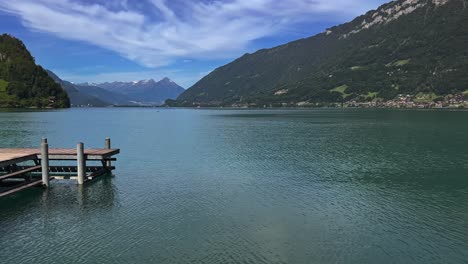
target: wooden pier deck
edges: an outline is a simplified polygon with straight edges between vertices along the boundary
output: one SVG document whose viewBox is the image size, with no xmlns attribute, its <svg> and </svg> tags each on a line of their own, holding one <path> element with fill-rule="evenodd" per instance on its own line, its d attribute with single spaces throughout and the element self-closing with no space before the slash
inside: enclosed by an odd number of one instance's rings
<svg viewBox="0 0 468 264">
<path fill-rule="evenodd" d="M 105 142 L 105 148 L 96 148 L 84 149 L 83 143 L 79 143 L 76 149 L 66 148 L 48 148 L 47 139 L 42 139 L 41 148 L 0 148 L 0 197 L 15 193 L 24 189 L 41 185 L 48 187 L 50 179 L 77 179 L 78 184 L 82 184 L 86 182 L 113 170 L 115 167 L 111 166 L 111 162 L 116 160 L 113 156 L 120 153 L 120 149 L 110 148 L 110 139 L 107 138 Z M 50 161 L 76 161 L 76 165 L 70 166 L 65 166 L 61 164 L 56 166 L 50 166 Z M 87 166 L 86 161 L 96 161 L 101 162 L 100 166 Z"/>
<path fill-rule="evenodd" d="M 0 167 L 6 166 L 30 160 L 41 159 L 41 153 L 40 149 L 28 148 L 23 149 L 15 148 L 5 148 L 0 150 Z M 76 160 L 77 154 L 77 149 L 59 148 L 53 148 L 49 150 L 49 160 Z M 119 149 L 84 149 L 84 155 L 87 156 L 87 160 L 102 160 L 117 154 L 119 153 Z"/>
</svg>

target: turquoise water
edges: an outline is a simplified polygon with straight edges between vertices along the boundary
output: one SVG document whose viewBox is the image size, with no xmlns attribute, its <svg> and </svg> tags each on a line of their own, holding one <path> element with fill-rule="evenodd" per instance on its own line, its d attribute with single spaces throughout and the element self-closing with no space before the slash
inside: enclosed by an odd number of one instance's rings
<svg viewBox="0 0 468 264">
<path fill-rule="evenodd" d="M 114 177 L 107 177 L 81 188 L 70 182 L 54 181 L 50 190 L 32 189 L 0 200 L 0 259 L 2 264 L 17 263 L 468 263 L 468 112 L 456 111 L 342 110 L 210 110 L 110 108 L 35 112 L 0 112 L 0 147 L 24 147 L 37 146 L 42 136 L 48 136 L 50 147 L 75 147 L 78 141 L 84 141 L 86 147 L 102 147 L 105 137 L 111 137 L 113 146 L 121 149 Z"/>
</svg>

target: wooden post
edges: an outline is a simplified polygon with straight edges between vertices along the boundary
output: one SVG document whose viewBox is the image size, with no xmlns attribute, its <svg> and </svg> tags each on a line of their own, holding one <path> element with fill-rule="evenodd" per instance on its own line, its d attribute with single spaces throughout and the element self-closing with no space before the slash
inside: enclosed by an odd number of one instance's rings
<svg viewBox="0 0 468 264">
<path fill-rule="evenodd" d="M 42 176 L 42 180 L 43 186 L 48 187 L 49 185 L 49 163 L 48 150 L 48 146 L 47 139 L 42 138 L 41 149 L 41 162 Z"/>
<path fill-rule="evenodd" d="M 77 171 L 78 175 L 77 176 L 77 180 L 79 185 L 82 185 L 84 182 L 86 171 L 86 162 L 84 152 L 84 144 L 80 142 L 77 146 Z"/>
<path fill-rule="evenodd" d="M 105 137 L 105 147 L 106 149 L 110 149 L 111 147 L 111 140 L 108 136 L 106 139 Z M 106 167 L 110 167 L 111 165 L 111 161 L 107 161 L 106 163 Z"/>
<path fill-rule="evenodd" d="M 84 204 L 84 199 L 85 201 L 84 196 L 85 195 L 84 188 L 86 186 L 82 185 L 78 185 L 77 187 L 78 191 L 78 198 L 77 196 L 79 205 L 81 208 Z"/>
<path fill-rule="evenodd" d="M 48 139 L 44 137 L 41 139 L 41 144 L 44 143 L 48 143 Z"/>
<path fill-rule="evenodd" d="M 105 147 L 106 149 L 110 149 L 111 147 L 111 140 L 108 136 L 106 139 L 105 137 Z"/>
</svg>

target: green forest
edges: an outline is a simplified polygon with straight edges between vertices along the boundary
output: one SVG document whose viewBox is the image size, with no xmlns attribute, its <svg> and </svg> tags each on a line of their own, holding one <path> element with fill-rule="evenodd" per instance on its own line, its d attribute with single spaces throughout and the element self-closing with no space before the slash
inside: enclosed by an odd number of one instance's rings
<svg viewBox="0 0 468 264">
<path fill-rule="evenodd" d="M 240 58 L 215 70 L 181 95 L 178 100 L 169 102 L 172 105 L 187 106 L 196 105 L 267 104 L 273 105 L 285 102 L 310 102 L 315 103 L 376 100 L 390 100 L 401 94 L 416 94 L 441 96 L 465 92 L 468 87 L 468 9 L 464 8 L 463 1 L 450 1 L 444 5 L 439 6 L 428 0 L 423 7 L 385 23 L 374 25 L 352 34 L 349 33 L 379 16 L 385 19 L 388 14 L 383 10 L 403 4 L 402 0 L 389 3 L 348 23 L 331 28 L 325 32 L 306 39 L 301 39 L 275 48 L 260 50 L 252 54 L 246 54 Z"/>
<path fill-rule="evenodd" d="M 21 41 L 7 34 L 4 34 L 0 36 L 0 107 L 19 107 L 56 108 L 62 108 L 69 107 L 70 104 L 68 96 L 61 86 L 55 82 L 41 66 L 36 65 L 34 59 Z"/>
</svg>

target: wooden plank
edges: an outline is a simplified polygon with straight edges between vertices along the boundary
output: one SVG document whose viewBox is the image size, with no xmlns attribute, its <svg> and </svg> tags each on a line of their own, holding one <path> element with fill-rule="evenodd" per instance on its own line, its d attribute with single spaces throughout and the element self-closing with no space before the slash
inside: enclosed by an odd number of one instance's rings
<svg viewBox="0 0 468 264">
<path fill-rule="evenodd" d="M 75 166 L 51 166 L 50 165 L 49 170 L 51 173 L 76 173 L 77 171 L 77 167 Z M 87 166 L 86 168 L 87 172 L 94 172 L 99 170 L 103 168 L 102 166 Z M 32 168 L 32 166 L 19 166 L 18 168 L 21 170 Z M 110 167 L 106 169 L 113 170 L 116 168 L 113 166 Z"/>
<path fill-rule="evenodd" d="M 35 154 L 30 154 L 20 155 L 14 154 L 16 155 L 4 156 L 0 156 L 0 167 L 5 167 L 14 164 L 37 159 L 37 155 Z"/>
<path fill-rule="evenodd" d="M 8 149 L 0 149 L 0 167 L 4 167 L 9 165 L 31 160 L 40 159 L 40 150 L 31 148 L 17 149 L 10 148 Z M 87 160 L 101 160 L 115 155 L 120 153 L 120 149 L 85 149 L 84 153 Z M 49 151 L 49 160 L 76 160 L 77 155 L 76 153 L 76 149 L 58 148 L 50 148 Z"/>
<path fill-rule="evenodd" d="M 100 170 L 92 173 L 86 177 L 86 182 L 91 181 L 105 174 L 110 172 L 111 171 L 105 168 L 103 168 Z"/>
<path fill-rule="evenodd" d="M 39 165 L 40 155 L 40 149 L 32 148 L 22 148 L 24 149 L 16 148 L 0 148 L 0 171 L 8 174 L 0 175 L 0 181 L 10 178 L 19 178 L 23 174 L 30 172 L 37 174 L 36 170 L 41 167 Z M 107 162 L 105 161 L 115 161 L 115 158 L 111 158 L 112 156 L 120 153 L 120 149 L 111 149 L 91 148 L 84 150 L 86 160 Z M 49 150 L 49 160 L 77 160 L 76 149 L 64 148 L 53 148 Z M 20 170 L 15 172 L 9 173 L 9 166 L 18 164 L 27 161 L 34 161 L 37 166 L 19 166 Z M 61 173 L 72 173 L 76 172 L 76 168 L 66 167 L 68 168 L 58 169 L 62 166 L 57 166 L 50 170 L 50 172 Z M 102 172 L 96 165 L 91 168 L 86 170 L 89 174 L 91 171 L 91 175 L 86 177 L 94 178 L 102 174 L 97 172 Z M 108 168 L 103 168 L 104 172 L 113 170 L 116 167 L 110 167 Z"/>
<path fill-rule="evenodd" d="M 115 149 L 117 150 L 110 151 L 105 154 L 102 155 L 102 157 L 107 158 L 111 157 L 120 153 L 120 150 L 119 149 Z"/>
<path fill-rule="evenodd" d="M 72 160 L 77 160 L 77 156 L 75 155 L 49 155 L 49 160 L 65 160 L 63 161 Z M 109 159 L 108 156 L 96 155 L 85 155 L 86 160 L 97 161 L 103 160 L 107 160 Z M 38 159 L 41 159 L 40 155 L 39 154 Z"/>
<path fill-rule="evenodd" d="M 87 160 L 101 160 L 108 157 L 113 156 L 120 153 L 120 149 L 85 149 L 84 152 L 85 156 Z M 49 159 L 52 160 L 76 160 L 77 154 L 75 149 L 50 149 L 49 152 Z M 38 157 L 40 160 L 40 155 Z"/>
<path fill-rule="evenodd" d="M 107 173 L 111 173 L 112 170 L 100 167 L 102 168 L 98 170 L 93 172 L 90 174 L 85 176 L 85 180 L 84 183 L 91 181 Z M 79 178 L 75 175 L 71 174 L 69 175 L 54 175 L 53 177 L 56 179 L 71 179 L 71 180 Z M 113 168 L 115 167 L 110 167 Z"/>
<path fill-rule="evenodd" d="M 0 148 L 0 157 L 3 155 L 15 155 L 19 156 L 37 154 L 35 155 L 40 155 L 40 149 L 32 148 Z M 118 154 L 120 150 L 118 149 L 112 149 L 94 148 L 84 149 L 85 156 L 86 154 L 93 155 L 103 155 Z M 76 149 L 68 148 L 50 148 L 48 153 L 55 155 L 76 155 Z"/>
<path fill-rule="evenodd" d="M 23 184 L 22 184 L 19 186 L 17 186 L 0 193 L 0 197 L 3 197 L 17 192 L 31 187 L 37 186 L 42 184 L 42 179 L 39 179 L 37 180 Z"/>
<path fill-rule="evenodd" d="M 13 172 L 5 175 L 0 176 L 0 180 L 2 180 L 13 177 L 18 176 L 41 169 L 41 168 L 40 164 L 39 166 L 36 166 L 28 168 L 18 171 Z"/>
</svg>

